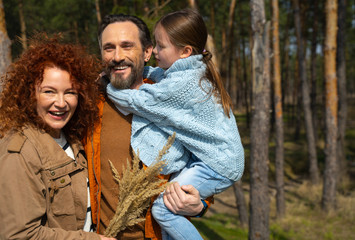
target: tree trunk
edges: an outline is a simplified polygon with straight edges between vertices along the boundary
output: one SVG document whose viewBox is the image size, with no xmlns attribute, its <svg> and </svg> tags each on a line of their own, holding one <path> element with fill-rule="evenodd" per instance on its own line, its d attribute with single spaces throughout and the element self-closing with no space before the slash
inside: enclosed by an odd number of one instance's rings
<svg viewBox="0 0 355 240">
<path fill-rule="evenodd" d="M 314 0 L 313 5 L 313 20 L 312 33 L 311 54 L 311 106 L 312 116 L 314 131 L 315 141 L 317 142 L 317 138 L 318 133 L 317 128 L 317 100 L 316 102 L 317 96 L 317 55 L 316 50 L 318 42 L 317 43 L 318 29 L 318 0 Z"/>
<path fill-rule="evenodd" d="M 249 69 L 246 62 L 247 60 L 246 54 L 246 50 L 245 46 L 246 46 L 244 37 L 243 39 L 242 37 L 242 49 L 243 67 L 243 79 L 244 87 L 245 93 L 244 91 L 245 100 L 246 114 L 247 128 L 250 129 L 250 118 L 251 120 L 250 113 L 250 109 L 249 105 L 250 101 L 251 98 L 249 93 L 251 92 L 250 89 L 250 81 L 248 81 L 248 75 Z"/>
<path fill-rule="evenodd" d="M 226 47 L 224 48 L 223 55 L 223 59 L 225 59 L 228 61 L 224 64 L 225 68 L 223 72 L 226 78 L 225 81 L 225 86 L 230 95 L 232 95 L 230 89 L 232 84 L 231 83 L 232 79 L 231 78 L 232 55 L 234 54 L 233 43 L 233 30 L 234 16 L 236 4 L 236 0 L 231 0 L 229 11 L 227 28 L 226 37 Z"/>
<path fill-rule="evenodd" d="M 293 89 L 293 94 L 292 115 L 292 126 L 295 126 L 294 140 L 296 141 L 299 140 L 300 133 L 301 129 L 301 121 L 302 101 L 302 93 L 301 95 L 302 90 L 302 86 L 300 78 L 299 69 L 299 62 L 296 61 L 295 66 L 294 78 Z M 297 55 L 298 57 L 298 52 Z"/>
<path fill-rule="evenodd" d="M 189 5 L 192 9 L 196 9 L 197 10 L 198 9 L 197 5 L 196 0 L 188 0 L 189 4 Z"/>
<path fill-rule="evenodd" d="M 338 163 L 339 169 L 338 180 L 341 181 L 344 176 L 346 176 L 347 167 L 345 153 L 345 145 L 344 147 L 346 125 L 347 115 L 347 100 L 346 77 L 346 59 L 345 55 L 346 43 L 346 0 L 339 0 L 338 11 L 338 24 L 337 47 L 337 67 L 338 89 L 339 102 L 338 107 L 338 142 L 337 140 Z"/>
<path fill-rule="evenodd" d="M 219 60 L 220 72 L 222 79 L 226 80 L 225 79 L 225 75 L 224 71 L 225 67 L 225 62 L 224 62 L 226 47 L 226 28 L 222 26 L 225 26 L 226 19 L 226 15 L 223 15 L 223 19 L 222 24 L 223 22 L 221 29 L 221 46 L 222 50 L 220 55 L 221 55 L 220 59 Z"/>
<path fill-rule="evenodd" d="M 246 111 L 246 117 L 247 127 L 249 130 L 250 126 L 250 109 L 249 111 L 250 90 L 249 86 L 250 86 L 248 79 L 248 72 L 250 72 L 250 68 L 249 70 L 247 63 L 246 50 L 246 45 L 244 35 L 246 32 L 245 27 L 243 23 L 242 9 L 240 7 L 239 9 L 239 23 L 240 33 L 241 45 L 242 59 L 243 77 L 244 95 L 244 99 Z"/>
<path fill-rule="evenodd" d="M 1 76 L 5 73 L 8 66 L 10 65 L 11 61 L 11 42 L 7 34 L 5 18 L 5 14 L 4 9 L 3 2 L 4 1 L 0 0 L 0 76 Z M 2 90 L 2 86 L 0 84 L 0 91 Z"/>
<path fill-rule="evenodd" d="M 245 91 L 245 83 L 242 78 L 243 73 L 241 63 L 241 54 L 240 39 L 238 38 L 237 37 L 236 50 L 235 66 L 236 72 L 235 77 L 237 81 L 237 86 L 236 84 L 237 90 L 236 88 L 237 96 L 236 103 L 237 109 L 244 109 L 244 106 L 246 106 L 246 103 L 243 101 L 246 99 L 244 95 Z"/>
<path fill-rule="evenodd" d="M 217 68 L 217 70 L 219 66 L 218 64 L 218 60 L 217 60 L 218 58 L 216 48 L 215 46 L 213 37 L 209 34 L 207 40 L 206 44 L 206 48 L 212 55 L 212 61 Z"/>
<path fill-rule="evenodd" d="M 23 49 L 26 50 L 27 48 L 27 41 L 26 28 L 26 24 L 24 19 L 23 6 L 23 0 L 19 0 L 18 2 L 19 14 L 21 29 L 21 41 Z"/>
<path fill-rule="evenodd" d="M 299 8 L 299 0 L 293 0 L 294 8 L 294 15 L 295 27 L 297 39 L 297 43 L 298 49 L 297 48 L 299 65 L 298 67 L 302 85 L 302 100 L 304 113 L 306 132 L 308 148 L 308 155 L 310 166 L 309 170 L 311 182 L 313 185 L 319 183 L 319 176 L 317 160 L 317 156 L 313 124 L 312 119 L 312 115 L 310 105 L 310 99 L 309 88 L 307 80 L 306 65 L 306 60 L 305 60 L 303 40 L 301 32 L 301 26 Z"/>
<path fill-rule="evenodd" d="M 336 205 L 336 191 L 337 169 L 337 119 L 338 108 L 336 68 L 336 48 L 337 26 L 337 0 L 327 0 L 325 8 L 326 12 L 326 25 L 325 48 L 325 87 L 326 107 L 325 111 L 326 117 L 326 129 L 325 152 L 325 160 L 324 181 L 322 201 L 322 206 L 323 210 L 327 211 L 335 209 Z"/>
<path fill-rule="evenodd" d="M 154 0 L 154 6 L 153 17 L 157 17 L 158 15 L 159 4 L 159 0 Z"/>
<path fill-rule="evenodd" d="M 279 31 L 279 11 L 278 0 L 272 0 L 273 18 L 273 41 L 274 77 L 274 97 L 275 117 L 276 139 L 275 163 L 276 183 L 276 188 L 277 192 L 276 197 L 277 217 L 282 218 L 285 214 L 284 184 L 284 146 L 283 148 L 284 140 L 283 118 L 282 101 L 281 81 L 280 60 Z"/>
<path fill-rule="evenodd" d="M 75 40 L 76 44 L 79 44 L 80 40 L 79 39 L 79 34 L 78 23 L 76 19 L 73 23 L 73 29 L 75 37 Z"/>
<path fill-rule="evenodd" d="M 215 11 L 214 0 L 210 0 L 210 21 L 211 31 L 211 35 L 214 39 L 215 37 Z"/>
<path fill-rule="evenodd" d="M 242 185 L 242 181 L 240 179 L 239 181 L 233 184 L 233 188 L 236 200 L 236 203 L 239 214 L 239 219 L 240 223 L 243 228 L 247 226 L 248 222 L 248 214 L 247 207 L 243 191 Z"/>
<path fill-rule="evenodd" d="M 95 0 L 96 15 L 97 17 L 98 25 L 100 25 L 102 20 L 101 15 L 100 9 L 99 0 Z"/>
<path fill-rule="evenodd" d="M 284 44 L 283 49 L 284 54 L 283 55 L 283 59 L 281 62 L 283 63 L 282 68 L 282 75 L 283 83 L 282 88 L 283 86 L 282 97 L 282 105 L 284 106 L 288 106 L 293 102 L 289 99 L 292 99 L 292 92 L 289 86 L 290 85 L 289 76 L 290 71 L 289 64 L 290 60 L 289 53 L 289 47 L 290 43 L 289 34 L 291 23 L 292 15 L 290 12 L 287 16 L 287 22 L 283 40 Z M 289 106 L 287 109 L 290 110 Z M 290 113 L 290 111 L 287 112 Z"/>
<path fill-rule="evenodd" d="M 237 69 L 233 68 L 233 62 L 235 58 L 235 51 L 236 53 L 235 46 L 236 46 L 234 36 L 234 32 L 233 28 L 235 8 L 236 4 L 236 0 L 232 0 L 229 9 L 228 27 L 227 34 L 227 50 L 228 48 L 227 57 L 227 77 L 225 86 L 231 97 L 234 104 L 236 103 L 237 95 L 237 89 L 236 87 L 237 83 L 237 79 L 233 77 L 233 71 Z"/>
<path fill-rule="evenodd" d="M 270 121 L 270 71 L 269 48 L 269 24 L 266 24 L 265 15 L 265 8 L 263 0 L 250 0 L 251 10 L 252 37 L 253 43 L 251 50 L 252 54 L 252 109 L 251 131 L 250 164 L 250 210 L 249 233 L 249 239 L 269 239 L 269 217 L 270 201 L 268 191 L 268 160 L 269 150 L 268 145 L 269 141 Z"/>
<path fill-rule="evenodd" d="M 236 109 L 237 99 L 238 96 L 237 91 L 237 86 L 239 82 L 238 76 L 239 76 L 237 72 L 238 71 L 236 57 L 237 59 L 236 52 L 237 52 L 236 47 L 238 43 L 238 40 L 234 38 L 234 31 L 232 31 L 232 32 L 229 39 L 230 48 L 230 52 L 228 55 L 228 66 L 227 79 L 229 79 L 229 87 L 228 91 L 232 100 L 233 105 L 235 110 Z"/>
</svg>

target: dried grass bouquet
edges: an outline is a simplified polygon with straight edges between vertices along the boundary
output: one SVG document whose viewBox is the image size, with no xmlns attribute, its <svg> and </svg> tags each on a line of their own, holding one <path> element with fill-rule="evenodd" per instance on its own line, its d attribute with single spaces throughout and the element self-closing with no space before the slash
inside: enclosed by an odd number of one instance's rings
<svg viewBox="0 0 355 240">
<path fill-rule="evenodd" d="M 105 236 L 110 237 L 115 237 L 121 231 L 128 227 L 136 224 L 145 220 L 142 216 L 143 211 L 149 207 L 152 197 L 164 191 L 168 183 L 166 180 L 158 178 L 162 168 L 165 164 L 165 161 L 161 159 L 168 151 L 175 139 L 175 132 L 173 135 L 169 137 L 167 143 L 159 153 L 155 161 L 155 163 L 145 169 L 139 166 L 140 161 L 139 156 L 139 151 L 137 154 L 133 153 L 134 157 L 131 165 L 127 159 L 127 167 L 123 171 L 122 177 L 120 177 L 118 172 L 110 160 L 109 161 L 114 177 L 119 187 L 119 198 L 118 203 L 114 217 L 111 220 L 105 232 Z"/>
</svg>

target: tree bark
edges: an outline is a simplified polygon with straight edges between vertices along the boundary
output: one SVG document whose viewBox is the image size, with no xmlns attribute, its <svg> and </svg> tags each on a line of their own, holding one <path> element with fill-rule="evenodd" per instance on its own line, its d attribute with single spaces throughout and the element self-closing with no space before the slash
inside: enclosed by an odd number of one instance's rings
<svg viewBox="0 0 355 240">
<path fill-rule="evenodd" d="M 248 214 L 247 207 L 243 191 L 242 185 L 242 181 L 240 179 L 239 181 L 233 184 L 233 188 L 236 200 L 236 203 L 239 214 L 239 219 L 240 223 L 243 228 L 247 226 L 248 222 Z"/>
<path fill-rule="evenodd" d="M 265 6 L 263 0 L 251 0 L 251 13 L 252 35 L 253 44 L 251 49 L 252 53 L 252 108 L 251 133 L 250 164 L 250 210 L 249 233 L 249 239 L 269 239 L 269 217 L 270 201 L 268 191 L 268 160 L 269 150 L 268 145 L 269 141 L 270 121 L 270 71 L 269 48 L 269 26 L 265 19 Z"/>
<path fill-rule="evenodd" d="M 18 2 L 19 14 L 21 29 L 21 41 L 23 49 L 26 50 L 27 48 L 27 41 L 26 28 L 26 24 L 24 19 L 23 6 L 23 0 L 19 0 Z"/>
<path fill-rule="evenodd" d="M 302 100 L 304 113 L 306 132 L 308 148 L 308 156 L 310 165 L 309 170 L 311 183 L 314 185 L 319 183 L 319 176 L 317 160 L 317 156 L 312 116 L 310 105 L 310 99 L 309 88 L 307 79 L 306 66 L 306 62 L 304 52 L 304 43 L 303 38 L 301 32 L 301 25 L 299 9 L 299 0 L 293 0 L 294 10 L 294 18 L 298 50 L 297 48 L 299 65 L 298 67 L 302 85 Z"/>
<path fill-rule="evenodd" d="M 338 11 L 338 24 L 337 47 L 337 67 L 338 89 L 339 102 L 338 105 L 338 138 L 337 145 L 339 173 L 338 175 L 338 179 L 340 182 L 345 175 L 346 177 L 347 167 L 345 153 L 345 145 L 344 147 L 346 125 L 347 115 L 347 100 L 346 77 L 346 56 L 345 58 L 346 49 L 346 0 L 339 0 Z"/>
<path fill-rule="evenodd" d="M 4 9 L 3 2 L 4 1 L 0 0 L 0 76 L 1 76 L 5 73 L 8 66 L 10 65 L 11 61 L 11 42 L 7 34 L 5 18 L 5 14 Z M 0 84 L 0 91 L 2 90 L 2 86 Z"/>
<path fill-rule="evenodd" d="M 280 65 L 280 57 L 279 34 L 279 11 L 278 0 L 272 0 L 273 18 L 273 55 L 274 63 L 273 61 L 274 71 L 274 96 L 275 118 L 276 142 L 275 161 L 276 183 L 276 188 L 277 192 L 276 197 L 277 217 L 280 218 L 284 217 L 285 213 L 284 185 L 284 146 L 283 148 L 284 140 L 283 113 L 282 106 L 281 76 Z"/>
<path fill-rule="evenodd" d="M 336 68 L 336 48 L 337 26 L 337 0 L 327 0 L 325 8 L 326 12 L 326 25 L 325 48 L 325 87 L 326 107 L 325 111 L 326 117 L 326 130 L 325 153 L 325 160 L 324 181 L 322 201 L 322 208 L 326 211 L 332 210 L 336 208 L 336 191 L 337 169 L 337 119 L 338 108 Z"/>
</svg>

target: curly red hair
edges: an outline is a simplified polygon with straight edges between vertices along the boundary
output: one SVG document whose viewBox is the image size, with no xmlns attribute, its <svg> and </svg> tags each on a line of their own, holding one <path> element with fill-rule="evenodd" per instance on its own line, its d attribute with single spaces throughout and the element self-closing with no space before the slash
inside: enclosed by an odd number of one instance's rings
<svg viewBox="0 0 355 240">
<path fill-rule="evenodd" d="M 78 92 L 78 105 L 73 116 L 62 130 L 69 142 L 78 141 L 84 138 L 86 133 L 92 128 L 98 118 L 97 100 L 99 99 L 99 91 L 98 84 L 96 80 L 99 73 L 100 65 L 97 58 L 87 53 L 83 47 L 77 45 L 60 43 L 58 36 L 50 38 L 44 34 L 40 34 L 32 39 L 30 47 L 22 55 L 17 61 L 10 65 L 9 69 L 1 79 L 3 88 L 0 97 L 0 137 L 4 137 L 4 135 L 10 131 L 21 131 L 24 126 L 31 126 L 46 131 L 50 130 L 38 114 L 36 109 L 37 103 L 35 92 L 35 88 L 43 81 L 43 74 L 46 67 L 56 67 L 66 71 L 70 74 L 73 85 Z"/>
</svg>

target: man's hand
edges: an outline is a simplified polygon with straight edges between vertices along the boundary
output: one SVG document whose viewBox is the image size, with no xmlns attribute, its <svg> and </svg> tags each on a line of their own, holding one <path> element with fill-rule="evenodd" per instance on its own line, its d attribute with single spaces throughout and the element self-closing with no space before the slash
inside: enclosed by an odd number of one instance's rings
<svg viewBox="0 0 355 240">
<path fill-rule="evenodd" d="M 166 190 L 163 197 L 166 207 L 171 211 L 176 214 L 186 216 L 196 216 L 202 211 L 203 207 L 198 190 L 191 185 L 185 185 L 181 186 L 176 182 L 169 185 Z"/>
</svg>

